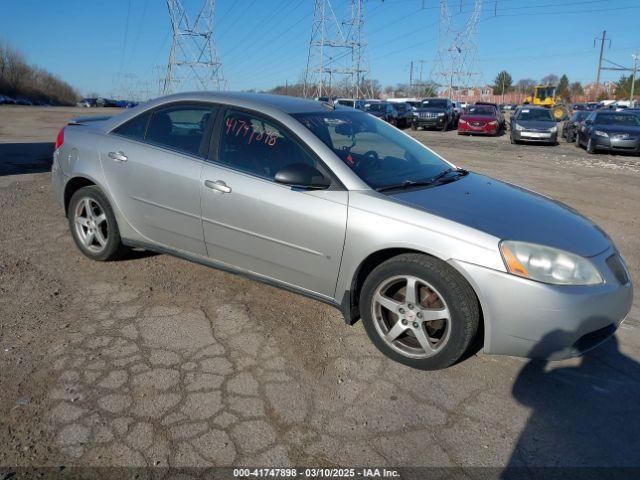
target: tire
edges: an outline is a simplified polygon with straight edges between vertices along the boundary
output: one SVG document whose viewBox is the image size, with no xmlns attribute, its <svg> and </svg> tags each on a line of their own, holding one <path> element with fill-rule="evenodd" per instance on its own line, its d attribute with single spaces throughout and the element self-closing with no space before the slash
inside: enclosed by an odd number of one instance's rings
<svg viewBox="0 0 640 480">
<path fill-rule="evenodd" d="M 515 144 L 519 143 L 513 138 L 514 137 L 510 135 L 510 142 L 511 144 Z"/>
<path fill-rule="evenodd" d="M 593 141 L 590 135 L 587 141 L 586 149 L 587 153 L 592 154 L 596 153 L 596 150 L 593 144 Z"/>
<path fill-rule="evenodd" d="M 80 189 L 73 194 L 69 204 L 68 214 L 69 226 L 74 241 L 81 252 L 90 259 L 97 261 L 111 261 L 119 258 L 128 250 L 122 243 L 114 213 L 106 197 L 97 186 L 88 186 Z"/>
<path fill-rule="evenodd" d="M 442 127 L 441 126 L 441 131 L 444 132 L 446 132 L 448 129 L 448 122 L 446 119 L 445 121 Z"/>
<path fill-rule="evenodd" d="M 409 253 L 396 256 L 382 263 L 369 274 L 362 287 L 360 298 L 360 311 L 366 333 L 375 346 L 387 357 L 410 367 L 422 370 L 433 370 L 446 368 L 459 361 L 471 344 L 477 333 L 480 315 L 478 301 L 472 288 L 460 274 L 447 264 L 435 258 L 420 254 Z M 415 279 L 415 305 L 405 294 L 408 283 L 407 279 Z M 390 333 L 399 335 L 389 343 L 383 336 Z M 436 310 L 449 313 L 447 319 L 439 318 Z M 391 305 L 399 313 L 392 314 L 386 305 Z M 390 292 L 395 292 L 396 299 L 390 299 Z M 431 308 L 425 307 L 425 302 L 432 302 Z M 384 306 L 376 299 L 384 299 Z M 423 347 L 425 341 L 429 347 Z"/>
<path fill-rule="evenodd" d="M 416 124 L 412 122 L 411 125 L 411 129 L 412 131 L 416 131 L 417 129 L 417 128 Z"/>
</svg>

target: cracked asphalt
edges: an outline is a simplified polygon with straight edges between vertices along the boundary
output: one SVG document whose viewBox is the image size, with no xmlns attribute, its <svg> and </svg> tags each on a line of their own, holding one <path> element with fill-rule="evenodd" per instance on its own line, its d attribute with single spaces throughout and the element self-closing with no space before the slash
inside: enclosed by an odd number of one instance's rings
<svg viewBox="0 0 640 480">
<path fill-rule="evenodd" d="M 63 214 L 52 198 L 47 164 L 57 130 L 71 117 L 87 113 L 87 109 L 18 107 L 0 107 L 0 465 L 11 466 L 339 466 L 526 467 L 549 466 L 640 466 L 640 300 L 636 300 L 629 317 L 614 338 L 582 358 L 546 364 L 510 357 L 492 357 L 478 353 L 445 371 L 418 372 L 387 360 L 370 344 L 361 326 L 346 327 L 337 310 L 288 292 L 168 256 L 137 252 L 120 262 L 95 263 L 82 256 L 73 243 Z M 561 200 L 598 222 L 612 237 L 627 260 L 636 286 L 640 264 L 640 157 L 589 155 L 569 144 L 554 147 L 509 145 L 508 138 L 465 138 L 449 133 L 418 131 L 412 134 L 458 165 L 530 188 Z"/>
</svg>

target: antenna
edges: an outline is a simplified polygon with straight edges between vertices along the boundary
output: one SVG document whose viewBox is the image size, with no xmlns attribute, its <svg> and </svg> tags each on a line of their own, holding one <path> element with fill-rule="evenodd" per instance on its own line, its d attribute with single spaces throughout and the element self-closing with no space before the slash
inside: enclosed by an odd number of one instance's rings
<svg viewBox="0 0 640 480">
<path fill-rule="evenodd" d="M 364 67 L 363 62 L 365 44 L 362 33 L 364 23 L 363 6 L 364 0 L 350 0 L 350 10 L 349 15 L 345 21 L 339 21 L 330 0 L 315 0 L 315 4 L 308 53 L 308 59 L 304 77 L 304 96 L 314 98 L 339 94 L 359 98 L 369 93 L 368 83 L 369 69 Z"/>
<path fill-rule="evenodd" d="M 212 33 L 215 4 L 215 0 L 198 0 L 199 9 L 191 8 L 187 10 L 184 5 L 190 0 L 166 0 L 173 36 L 163 87 L 163 94 L 188 90 L 221 90 L 226 86 L 222 74 L 222 65 L 218 57 Z M 191 7 L 195 2 L 191 1 Z"/>
<path fill-rule="evenodd" d="M 453 22 L 453 18 L 449 11 L 446 0 L 440 0 L 440 15 L 438 34 L 438 52 L 430 75 L 432 83 L 447 86 L 447 96 L 451 98 L 460 96 L 461 91 L 477 86 L 483 77 L 479 67 L 478 58 L 478 48 L 476 42 L 477 27 L 482 9 L 483 0 L 475 0 L 473 9 L 467 19 L 456 26 Z"/>
</svg>

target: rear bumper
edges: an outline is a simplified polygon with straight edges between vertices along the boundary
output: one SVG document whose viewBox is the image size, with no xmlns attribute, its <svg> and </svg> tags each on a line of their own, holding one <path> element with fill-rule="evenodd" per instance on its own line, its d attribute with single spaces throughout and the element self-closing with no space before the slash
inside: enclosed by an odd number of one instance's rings
<svg viewBox="0 0 640 480">
<path fill-rule="evenodd" d="M 487 268 L 456 261 L 451 261 L 467 278 L 475 288 L 481 303 L 485 325 L 485 335 L 484 352 L 489 353 L 555 360 L 577 356 L 596 346 L 613 334 L 630 310 L 633 296 L 633 288 L 630 281 L 622 285 L 606 265 L 606 259 L 614 253 L 612 249 L 594 259 L 605 280 L 603 284 L 595 286 L 564 286 L 550 285 L 532 281 Z"/>
<path fill-rule="evenodd" d="M 60 206 L 64 207 L 64 189 L 66 181 L 58 159 L 59 155 L 59 150 L 54 151 L 51 172 L 51 177 L 52 187 L 56 201 L 58 202 Z"/>
</svg>

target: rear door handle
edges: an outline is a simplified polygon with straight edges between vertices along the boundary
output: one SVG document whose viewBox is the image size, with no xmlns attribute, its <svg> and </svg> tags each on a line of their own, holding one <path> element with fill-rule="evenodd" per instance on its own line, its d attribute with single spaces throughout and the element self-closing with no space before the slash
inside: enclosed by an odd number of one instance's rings
<svg viewBox="0 0 640 480">
<path fill-rule="evenodd" d="M 121 151 L 117 151 L 119 152 L 109 152 L 108 154 L 109 158 L 113 159 L 114 161 L 121 162 L 126 162 L 128 159 L 126 155 Z"/>
<path fill-rule="evenodd" d="M 229 193 L 233 190 L 228 186 L 227 186 L 225 182 L 220 180 L 213 181 L 209 180 L 205 180 L 204 182 L 205 186 L 214 190 L 218 191 L 222 193 Z"/>
</svg>

